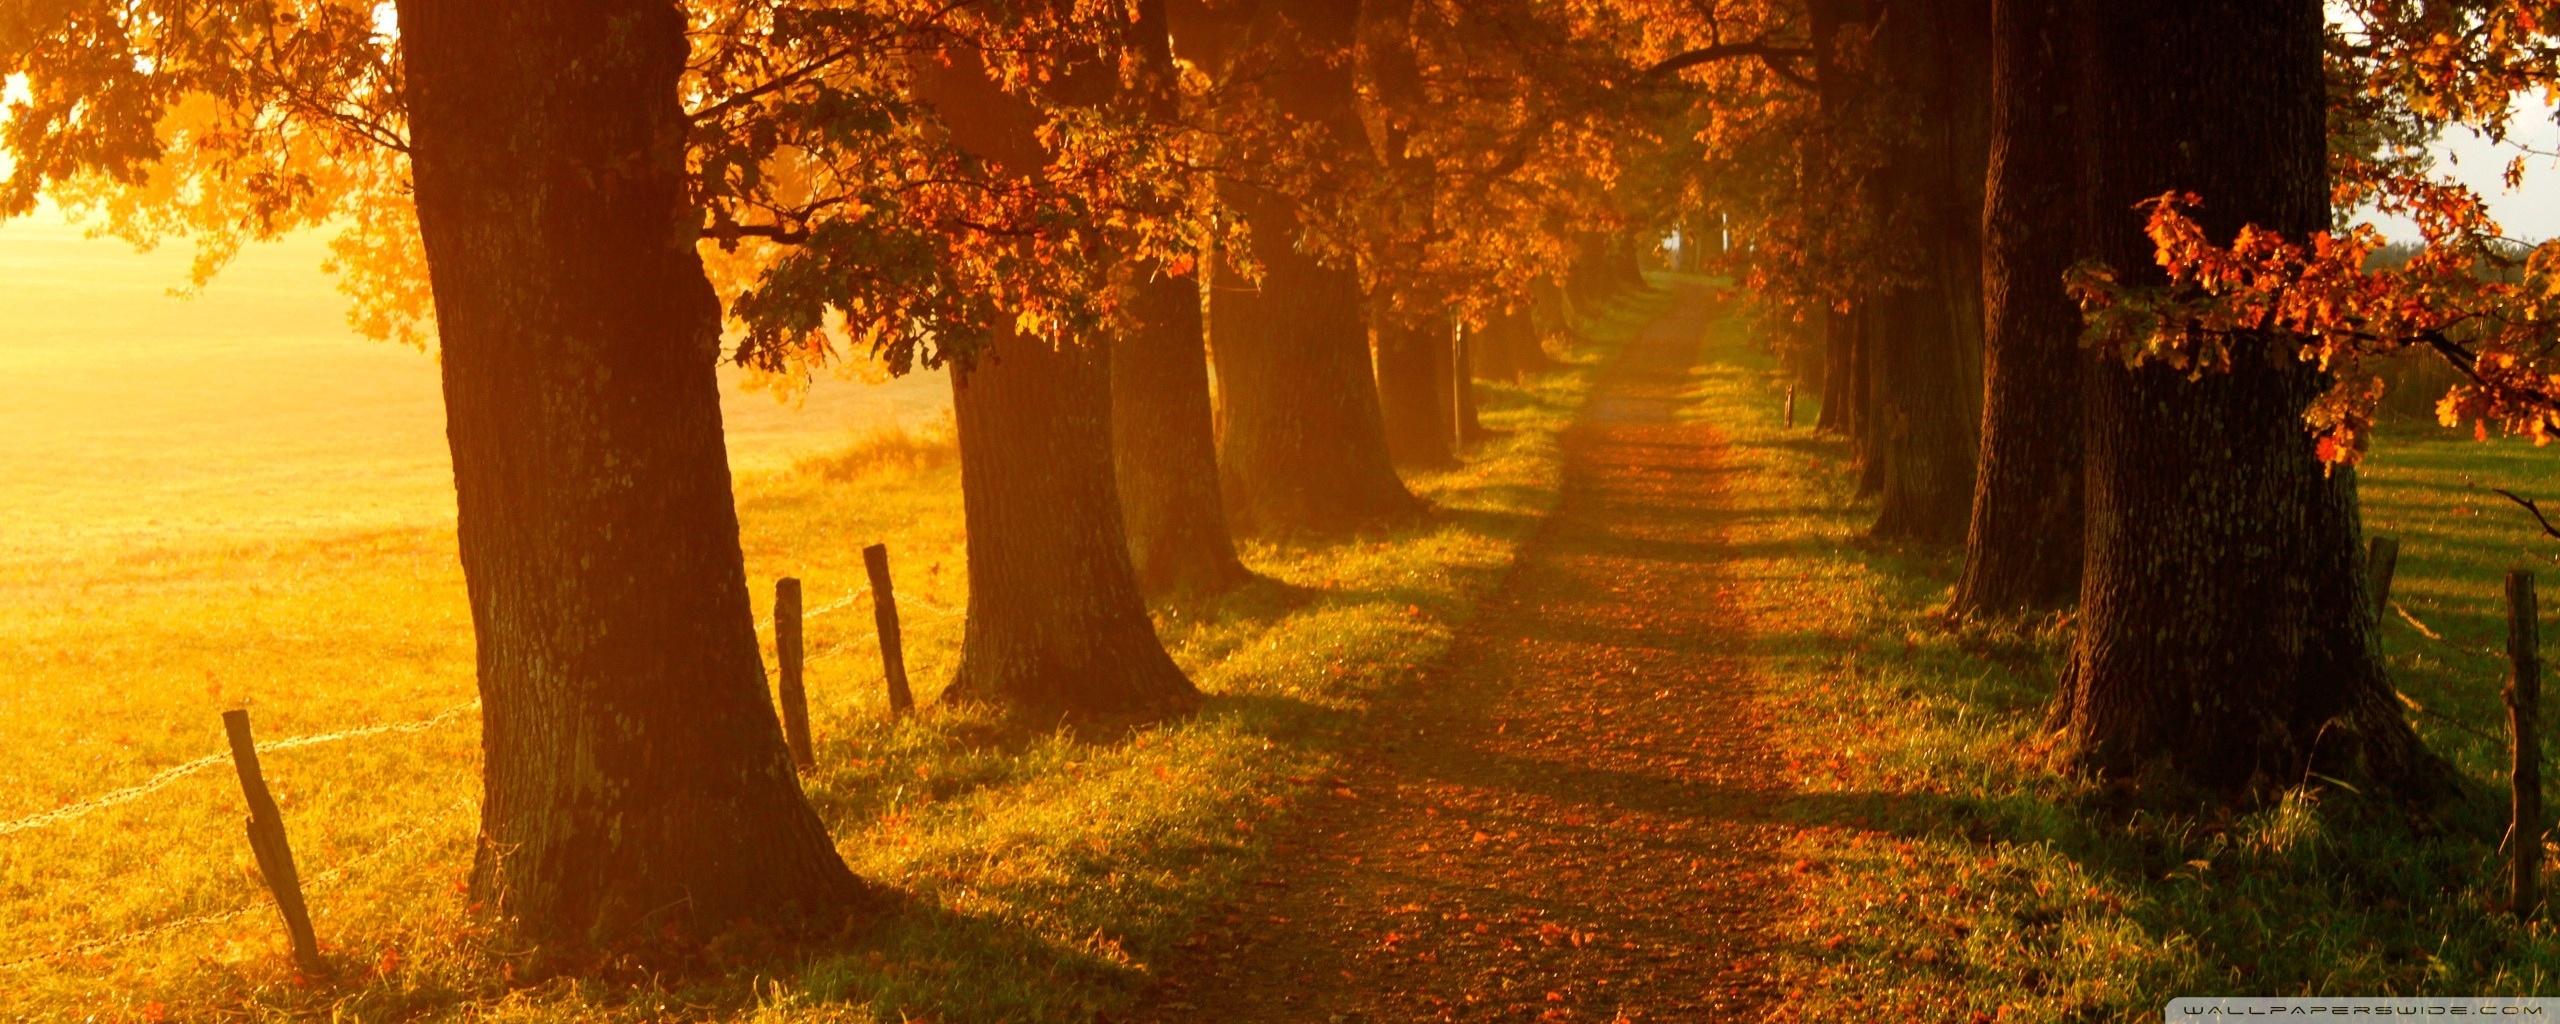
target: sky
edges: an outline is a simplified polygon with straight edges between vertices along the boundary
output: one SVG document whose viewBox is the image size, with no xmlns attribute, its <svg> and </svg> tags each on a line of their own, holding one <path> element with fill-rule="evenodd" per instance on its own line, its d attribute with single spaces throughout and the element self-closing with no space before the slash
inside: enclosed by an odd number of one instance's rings
<svg viewBox="0 0 2560 1024">
<path fill-rule="evenodd" d="M 2560 236 L 2560 161 L 2548 155 L 2527 155 L 2527 149 L 2543 154 L 2560 153 L 2560 112 L 2535 98 L 2523 98 L 2506 143 L 2493 142 L 2466 129 L 2453 128 L 2435 146 L 2438 170 L 2468 185 L 2483 197 L 2508 237 L 2537 242 Z M 2415 226 L 2405 220 L 2375 218 L 2375 223 L 2396 240 L 2416 240 Z M 2502 177 L 2510 160 L 2526 154 L 2526 171 L 2520 190 L 2507 191 Z"/>
</svg>

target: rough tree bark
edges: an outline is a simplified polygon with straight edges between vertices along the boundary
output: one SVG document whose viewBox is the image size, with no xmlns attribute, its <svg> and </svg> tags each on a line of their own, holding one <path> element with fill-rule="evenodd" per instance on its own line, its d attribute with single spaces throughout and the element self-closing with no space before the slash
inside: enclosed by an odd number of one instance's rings
<svg viewBox="0 0 2560 1024">
<path fill-rule="evenodd" d="M 1114 339 L 1111 366 L 1113 454 L 1130 554 L 1140 587 L 1150 597 L 1202 598 L 1225 592 L 1253 577 L 1236 556 L 1220 491 L 1199 278 L 1151 266 L 1133 267 L 1128 295 L 1131 315 L 1127 330 Z M 1162 0 L 1141 0 L 1134 44 L 1147 71 L 1131 99 L 1158 120 L 1180 114 Z"/>
<path fill-rule="evenodd" d="M 960 666 L 942 699 L 988 701 L 1039 709 L 1114 714 L 1176 712 L 1197 703 L 1198 693 L 1166 653 L 1148 618 L 1126 544 L 1112 462 L 1109 355 L 1105 344 L 1071 341 L 1057 344 L 1016 336 L 1002 339 L 974 366 L 954 372 L 954 403 L 960 449 L 970 591 Z"/>
<path fill-rule="evenodd" d="M 943 700 L 982 701 L 1043 710 L 1112 714 L 1171 712 L 1195 705 L 1199 694 L 1166 653 L 1153 630 L 1131 561 L 1114 464 L 1110 345 L 1097 338 L 1042 339 L 1004 331 L 969 365 L 954 365 L 952 376 L 966 529 L 969 593 L 960 663 Z M 955 43 L 947 60 L 919 59 L 911 77 L 916 94 L 934 107 L 956 144 L 1017 176 L 1038 173 L 1048 160 L 1036 134 L 1038 115 L 1026 101 L 1000 90 L 974 51 Z"/>
<path fill-rule="evenodd" d="M 1970 508 L 1980 410 L 1981 280 L 1980 237 L 1983 173 L 1988 158 L 1988 0 L 1894 0 L 1883 5 L 1874 49 L 1883 92 L 1916 105 L 1919 115 L 1888 150 L 1884 165 L 1872 179 L 1872 214 L 1894 231 L 1884 236 L 1918 256 L 1915 279 L 1869 302 L 1874 442 L 1880 486 L 1876 537 L 1946 544 L 1963 540 Z"/>
<path fill-rule="evenodd" d="M 2322 774 L 2377 792 L 2422 799 L 2444 792 L 2448 775 L 2408 726 L 2377 661 L 2366 603 L 2354 473 L 2324 473 L 2300 416 L 2323 382 L 2317 369 L 2250 344 L 2235 354 L 2234 368 L 2190 382 L 2177 370 L 2093 360 L 2087 388 L 2087 553 L 2074 664 L 2055 706 L 2065 760 L 2084 770 L 2125 778 L 2146 774 L 2228 797 L 2266 794 Z M 2140 284 L 2160 280 L 2134 202 L 2174 189 L 2203 195 L 2202 222 L 2220 240 L 2248 222 L 2296 236 L 2328 226 L 2322 63 L 2323 12 L 2320 0 L 2201 0 L 2170 5 L 2088 4 L 2075 55 L 2086 77 L 2074 94 L 2087 173 L 2092 252 Z"/>
<path fill-rule="evenodd" d="M 687 52 L 681 11 L 667 3 L 542 1 L 495 6 L 414 0 L 400 4 L 418 213 L 435 297 L 462 560 L 476 635 L 485 763 L 480 842 L 470 882 L 474 900 L 533 938 L 557 945 L 612 943 L 670 928 L 697 935 L 742 921 L 840 923 L 864 895 L 800 790 L 765 688 L 740 551 L 715 378 L 720 308 L 693 247 L 699 223 L 683 186 L 685 118 L 676 87 Z"/>
<path fill-rule="evenodd" d="M 1249 283 L 1223 265 L 1214 274 L 1210 314 L 1211 345 L 1224 406 L 1221 453 L 1232 522 L 1239 530 L 1275 534 L 1345 534 L 1410 518 L 1423 508 L 1397 477 L 1387 450 L 1369 354 L 1365 306 L 1356 270 L 1343 258 L 1328 259 L 1302 244 L 1303 227 L 1295 199 L 1256 183 L 1228 177 L 1218 183 L 1222 199 L 1249 222 L 1261 280 Z M 1195 2 L 1168 2 L 1177 51 L 1219 73 L 1249 55 L 1254 75 L 1288 124 L 1310 131 L 1338 167 L 1357 167 L 1361 136 L 1350 51 L 1357 30 L 1357 0 L 1307 0 L 1213 7 Z"/>
<path fill-rule="evenodd" d="M 2064 607 L 2077 596 L 2082 558 L 2081 423 L 2080 385 L 2086 357 L 2077 340 L 2082 320 L 2060 281 L 2077 256 L 2079 173 L 2069 98 L 2069 0 L 1993 0 L 1993 137 L 1984 216 L 1985 376 L 1980 455 L 1964 566 L 1951 607 L 1959 614 L 1997 614 Z"/>
</svg>

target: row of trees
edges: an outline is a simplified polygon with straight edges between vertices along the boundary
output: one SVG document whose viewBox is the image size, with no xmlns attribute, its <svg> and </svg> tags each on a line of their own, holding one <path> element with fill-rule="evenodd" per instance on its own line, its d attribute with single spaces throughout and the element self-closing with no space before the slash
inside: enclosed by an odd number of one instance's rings
<svg viewBox="0 0 2560 1024">
<path fill-rule="evenodd" d="M 838 921 L 867 899 L 799 790 L 765 692 L 722 437 L 714 365 L 730 357 L 788 388 L 843 362 L 950 367 L 961 458 L 970 596 L 960 665 L 945 698 L 1108 716 L 1179 711 L 1199 697 L 1151 631 L 1146 599 L 1214 594 L 1247 580 L 1233 533 L 1329 537 L 1399 522 L 1421 510 L 1396 470 L 1450 462 L 1470 363 L 1516 372 L 1543 360 L 1530 307 L 1594 299 L 1593 267 L 1627 268 L 1643 210 L 1664 208 L 1680 152 L 1646 65 L 1681 42 L 1634 12 L 1558 10 L 1524 0 L 845 0 L 555 0 L 487 6 L 439 0 L 61 0 L 0 13 L 0 72 L 12 85 L 0 214 L 23 214 L 46 195 L 137 241 L 193 235 L 204 277 L 241 244 L 304 228 L 328 228 L 359 326 L 439 353 L 482 698 L 486 778 L 472 898 L 532 938 L 567 946 L 748 919 Z M 1463 363 L 1451 340 L 1464 324 L 1477 355 Z"/>
<path fill-rule="evenodd" d="M 2336 355 L 2417 343 L 2449 353 L 2479 385 L 2461 410 L 2540 430 L 2526 331 L 2475 337 L 2444 317 L 2489 307 L 2531 324 L 2530 294 L 2465 290 L 2464 241 L 2491 229 L 2414 174 L 2415 146 L 2446 121 L 2493 123 L 2549 63 L 2534 3 L 2356 1 L 2350 27 L 2326 25 L 2320 0 L 1644 0 L 1564 5 L 1518 0 L 552 0 L 493 6 L 437 0 L 54 0 L 0 12 L 0 71 L 12 86 L 0 214 L 52 196 L 132 238 L 198 237 L 206 275 L 244 241 L 327 226 L 362 327 L 439 350 L 483 700 L 487 772 L 474 897 L 534 938 L 566 944 L 742 918 L 839 920 L 865 898 L 799 791 L 765 694 L 722 442 L 714 364 L 726 356 L 788 386 L 848 361 L 952 369 L 972 594 L 953 698 L 1095 714 L 1164 714 L 1198 699 L 1150 629 L 1146 600 L 1214 594 L 1248 580 L 1233 535 L 1340 536 L 1418 512 L 1396 470 L 1448 464 L 1465 427 L 1469 368 L 1513 372 L 1542 360 L 1533 310 L 1586 305 L 1632 273 L 1640 240 L 1685 224 L 1820 356 L 1824 427 L 1849 435 L 1884 538 L 1967 544 L 1957 612 L 1990 615 L 2077 604 L 2077 639 L 2054 718 L 2080 766 L 2246 793 L 2320 774 L 2424 798 L 2447 784 L 2395 707 L 2362 595 L 2353 471 L 2356 383 Z M 2321 238 L 2341 202 L 2427 210 L 2439 247 L 2396 279 L 2367 278 Z M 2310 280 L 2365 298 L 2299 307 Z"/>
<path fill-rule="evenodd" d="M 2326 777 L 2424 802 L 2448 793 L 2452 778 L 2407 724 L 2375 651 L 2376 614 L 2365 594 L 2354 470 L 2382 385 L 2364 358 L 2415 347 L 2442 354 L 2464 377 L 2439 408 L 2444 419 L 2544 436 L 2557 423 L 2540 250 L 2523 266 L 2469 193 L 2430 178 L 2425 143 L 2453 123 L 2503 132 L 2519 91 L 2550 87 L 2560 66 L 2550 5 L 2524 0 L 2191 0 L 2130 5 L 2066 0 L 1804 0 L 1707 5 L 1750 28 L 1728 46 L 1737 59 L 1688 72 L 1730 116 L 1706 116 L 1711 144 L 1705 200 L 1744 241 L 1728 258 L 1799 331 L 1825 393 L 1821 425 L 1853 439 L 1862 489 L 1878 500 L 1877 537 L 1965 546 L 1951 613 L 1986 617 L 2069 609 L 2074 636 L 2051 719 L 2066 762 L 2101 774 L 2239 797 Z M 2426 241 L 2406 269 L 2366 267 L 2379 234 L 2332 228 L 2370 205 L 2416 218 Z"/>
</svg>

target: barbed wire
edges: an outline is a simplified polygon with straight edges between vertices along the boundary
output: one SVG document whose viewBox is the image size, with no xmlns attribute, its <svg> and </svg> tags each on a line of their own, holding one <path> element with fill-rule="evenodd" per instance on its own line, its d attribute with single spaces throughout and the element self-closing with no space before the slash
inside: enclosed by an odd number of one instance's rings
<svg viewBox="0 0 2560 1024">
<path fill-rule="evenodd" d="M 131 802 L 196 773 L 229 761 L 228 751 L 200 757 L 159 772 L 143 782 L 88 800 L 12 821 L 0 822 L 0 836 L 46 827 L 81 817 L 98 810 Z M 421 732 L 479 707 L 479 701 L 475 699 L 424 719 L 355 728 L 336 732 L 287 738 L 257 745 L 261 753 L 286 750 L 388 734 Z"/>
<path fill-rule="evenodd" d="M 273 906 L 272 900 L 253 899 L 249 903 L 226 910 L 170 920 L 120 934 L 87 940 L 50 951 L 0 962 L 0 971 L 17 970 L 66 958 L 85 956 L 192 928 L 225 922 Z M 403 831 L 372 850 L 304 879 L 304 895 L 327 892 L 354 870 L 382 858 L 431 831 L 448 824 L 455 811 L 476 807 L 476 798 L 467 797 L 448 806 L 443 813 Z"/>
<path fill-rule="evenodd" d="M 0 836 L 35 830 L 74 820 L 99 810 L 130 803 L 231 759 L 228 750 L 192 759 L 159 772 L 140 783 L 42 813 L 0 823 Z M 61 959 L 89 955 L 184 930 L 235 920 L 270 904 L 255 900 L 239 907 L 166 921 L 116 935 L 88 940 L 51 951 L 0 962 L 0 971 L 16 970 Z M 476 698 L 426 718 L 293 737 L 257 744 L 261 754 L 385 735 L 423 732 L 481 707 Z M 327 891 L 351 871 L 385 856 L 446 823 L 451 811 L 473 805 L 468 797 L 434 819 L 409 828 L 366 854 L 305 878 L 305 894 Z M 866 585 L 838 599 L 804 612 L 804 621 L 851 607 L 872 594 Z M 900 603 L 917 607 L 938 618 L 957 617 L 961 612 L 917 595 L 904 595 Z M 863 646 L 876 646 L 876 636 L 832 644 L 804 659 L 812 662 Z"/>
<path fill-rule="evenodd" d="M 2502 663 L 2508 659 L 2505 653 L 2491 651 L 2464 644 L 2448 638 L 2428 626 L 2397 601 L 2393 601 L 2390 606 L 2399 616 L 2423 636 L 2459 653 Z"/>
</svg>

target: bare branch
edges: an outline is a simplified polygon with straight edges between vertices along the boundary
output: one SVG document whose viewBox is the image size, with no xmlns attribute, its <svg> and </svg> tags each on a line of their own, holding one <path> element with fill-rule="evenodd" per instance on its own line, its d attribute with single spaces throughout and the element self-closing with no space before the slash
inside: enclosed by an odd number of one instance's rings
<svg viewBox="0 0 2560 1024">
<path fill-rule="evenodd" d="M 2520 496 L 2502 488 L 2492 488 L 2497 493 L 2519 505 L 2532 514 L 2546 534 L 2560 539 L 2560 528 L 2555 528 L 2551 521 L 2542 513 L 2535 501 Z"/>
<path fill-rule="evenodd" d="M 1794 80 L 1798 76 L 1780 69 L 1780 64 L 1811 58 L 1814 54 L 1810 48 L 1772 46 L 1764 42 L 1749 42 L 1711 46 L 1689 51 L 1664 59 L 1646 70 L 1643 76 L 1650 79 L 1670 76 L 1688 68 L 1721 60 L 1740 58 L 1757 58 L 1773 70 Z"/>
</svg>

